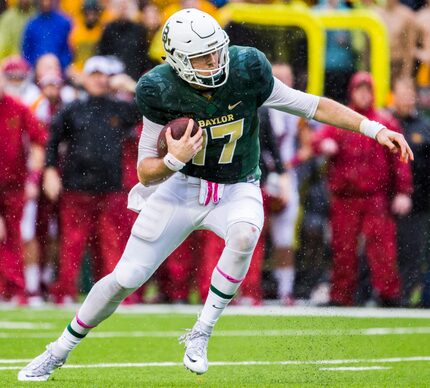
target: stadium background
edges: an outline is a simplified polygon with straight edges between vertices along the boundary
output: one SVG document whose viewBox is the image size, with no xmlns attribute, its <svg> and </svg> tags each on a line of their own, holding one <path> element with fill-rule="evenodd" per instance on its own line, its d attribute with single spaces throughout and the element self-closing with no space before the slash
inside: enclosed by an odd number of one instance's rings
<svg viewBox="0 0 430 388">
<path fill-rule="evenodd" d="M 378 314 L 379 297 L 372 288 L 363 240 L 359 245 L 359 279 L 354 305 L 367 307 L 357 311 L 323 307 L 315 310 L 308 306 L 329 304 L 331 267 L 329 201 L 325 172 L 327 160 L 323 157 L 312 157 L 296 167 L 299 178 L 301 199 L 295 246 L 296 276 L 292 298 L 278 298 L 269 232 L 266 237 L 263 258 L 251 282 L 235 302 L 240 307 L 230 306 L 233 315 L 222 319 L 219 326 L 220 334 L 210 349 L 210 360 L 222 362 L 250 361 L 250 365 L 223 365 L 224 386 L 269 386 L 292 384 L 379 386 L 425 386 L 428 357 L 425 344 L 428 339 L 428 315 L 426 311 L 400 310 Z M 290 63 L 295 77 L 294 87 L 319 95 L 326 95 L 347 103 L 346 85 L 354 71 L 370 71 L 374 78 L 376 106 L 387 111 L 395 106 L 392 88 L 397 78 L 411 77 L 416 87 L 418 109 L 426 121 L 429 113 L 430 59 L 429 32 L 424 20 L 430 20 L 427 5 L 420 1 L 375 3 L 366 1 L 306 3 L 301 1 L 284 2 L 128 1 L 87 1 L 52 1 L 71 23 L 67 41 L 70 46 L 70 62 L 61 65 L 61 89 L 64 95 L 78 97 L 83 94 L 82 73 L 85 60 L 96 54 L 121 56 L 125 72 L 134 80 L 159 62 L 163 54 L 159 29 L 171 13 L 184 7 L 196 7 L 212 14 L 227 31 L 233 44 L 255 46 L 264 52 L 272 63 Z M 90 378 L 98 386 L 135 386 L 133 381 L 150 381 L 151 386 L 188 386 L 197 385 L 220 386 L 215 374 L 196 379 L 183 374 L 175 363 L 169 373 L 158 366 L 145 365 L 133 367 L 125 363 L 175 362 L 181 358 L 173 333 L 186 326 L 198 310 L 191 305 L 201 303 L 205 281 L 199 279 L 205 271 L 198 260 L 202 242 L 208 237 L 202 234 L 194 238 L 181 255 L 162 268 L 159 276 L 137 295 L 129 299 L 119 315 L 103 325 L 93 359 L 88 356 L 93 343 L 82 345 L 69 364 L 123 363 L 120 373 L 115 367 L 103 376 L 99 365 L 86 374 L 64 369 L 56 378 L 60 384 L 83 385 Z M 0 380 L 13 387 L 15 370 L 35 354 L 48 338 L 61 330 L 78 300 L 86 293 L 103 268 L 91 249 L 87 249 L 84 256 L 77 298 L 54 298 L 49 291 L 49 283 L 23 294 L 9 295 L 4 291 L 0 297 L 0 364 Z M 3 1 L 0 19 L 0 54 L 3 74 L 13 80 L 23 73 L 23 81 L 42 89 L 44 83 L 34 75 L 33 66 L 23 68 L 16 56 L 24 57 L 22 36 L 29 20 L 37 14 L 37 3 L 27 11 L 15 11 L 30 1 Z M 420 213 L 422 222 L 414 238 L 427 243 L 409 257 L 399 254 L 398 264 L 404 290 L 398 305 L 405 307 L 428 307 L 430 303 L 430 285 L 428 245 L 428 207 Z M 138 45 L 133 44 L 134 52 L 108 50 L 125 44 L 117 34 L 115 45 L 104 32 L 106 26 L 118 20 L 119 14 L 140 27 L 133 32 L 145 40 Z M 340 32 L 348 34 L 346 49 L 352 59 L 352 65 L 334 64 L 335 78 L 327 70 L 329 34 Z M 124 193 L 136 182 L 133 166 L 137 136 L 124 146 Z M 341 374 L 343 364 L 364 367 L 363 373 Z M 163 307 L 159 310 L 146 309 L 145 304 L 163 302 L 183 306 Z M 128 88 L 121 85 L 115 90 L 116 97 L 130 99 Z M 85 22 L 89 10 L 98 14 L 95 24 L 89 29 Z M 117 357 L 110 355 L 112 333 L 122 333 L 114 341 L 118 349 Z M 54 274 L 59 263 L 48 261 L 39 251 L 37 265 L 51 263 Z M 406 26 L 402 33 L 394 31 L 390 16 Z M 332 376 L 319 365 L 336 364 Z M 393 58 L 405 58 L 405 63 L 399 69 Z M 430 158 L 430 149 L 425 147 L 423 160 Z M 237 349 L 228 355 L 223 354 L 222 348 Z M 139 349 L 164 348 L 156 353 Z M 271 361 L 276 364 L 259 366 L 254 364 Z M 128 83 L 131 79 L 117 78 L 117 82 Z M 256 342 L 248 349 L 247 337 Z M 26 256 L 26 265 L 35 263 Z M 428 191 L 421 200 L 428 202 Z M 46 241 L 39 241 L 38 252 Z M 138 51 L 144 59 L 136 61 Z M 132 335 L 135 330 L 149 331 Z M 38 335 L 47 329 L 44 339 Z M 260 319 L 253 314 L 268 315 Z M 125 222 L 125 234 L 130 224 Z M 290 361 L 298 363 L 288 367 Z"/>
</svg>

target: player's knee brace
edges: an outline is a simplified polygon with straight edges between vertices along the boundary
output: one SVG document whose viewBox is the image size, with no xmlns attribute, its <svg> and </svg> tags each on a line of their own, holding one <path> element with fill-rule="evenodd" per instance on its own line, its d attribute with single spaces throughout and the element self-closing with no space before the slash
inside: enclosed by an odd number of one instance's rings
<svg viewBox="0 0 430 388">
<path fill-rule="evenodd" d="M 123 300 L 135 290 L 135 288 L 124 288 L 118 281 L 115 274 L 111 273 L 100 280 L 94 285 L 80 309 L 78 313 L 79 318 L 88 325 L 96 326 L 113 313 L 121 302 Z"/>
<path fill-rule="evenodd" d="M 248 270 L 251 260 L 253 251 L 257 243 L 261 231 L 255 226 L 249 223 L 243 222 L 239 222 L 232 225 L 228 230 L 226 240 L 226 246 L 217 265 L 216 271 L 214 271 L 212 280 L 218 284 L 217 278 L 221 279 L 221 277 L 234 279 L 234 283 L 239 283 L 245 276 Z"/>
<path fill-rule="evenodd" d="M 118 282 L 122 287 L 127 288 L 133 288 L 137 289 L 147 281 L 150 277 L 155 269 L 146 267 L 140 264 L 133 261 L 121 259 L 115 268 L 114 273 Z"/>
<path fill-rule="evenodd" d="M 260 231 L 255 225 L 245 222 L 237 222 L 229 227 L 226 238 L 226 246 L 227 248 L 240 254 L 248 255 L 248 254 L 252 253 L 258 241 L 260 235 Z"/>
<path fill-rule="evenodd" d="M 135 290 L 135 288 L 127 288 L 122 286 L 118 281 L 114 273 L 111 273 L 98 281 L 92 288 L 89 295 L 97 295 L 98 299 L 103 299 L 110 302 L 120 302 Z"/>
</svg>

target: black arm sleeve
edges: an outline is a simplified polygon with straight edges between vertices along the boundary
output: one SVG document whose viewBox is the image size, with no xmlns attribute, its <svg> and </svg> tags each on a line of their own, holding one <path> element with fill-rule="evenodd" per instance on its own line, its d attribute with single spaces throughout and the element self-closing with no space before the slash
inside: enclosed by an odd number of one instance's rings
<svg viewBox="0 0 430 388">
<path fill-rule="evenodd" d="M 136 133 L 135 128 L 138 123 L 142 121 L 142 117 L 137 106 L 136 102 L 127 103 L 129 102 L 124 102 L 121 106 L 120 111 L 124 121 L 125 138 L 136 138 Z"/>
<path fill-rule="evenodd" d="M 67 121 L 68 111 L 67 107 L 59 111 L 54 117 L 50 126 L 49 140 L 46 147 L 46 160 L 45 165 L 48 167 L 58 167 L 58 148 L 60 143 L 66 138 L 66 134 L 67 128 L 69 124 Z"/>
</svg>

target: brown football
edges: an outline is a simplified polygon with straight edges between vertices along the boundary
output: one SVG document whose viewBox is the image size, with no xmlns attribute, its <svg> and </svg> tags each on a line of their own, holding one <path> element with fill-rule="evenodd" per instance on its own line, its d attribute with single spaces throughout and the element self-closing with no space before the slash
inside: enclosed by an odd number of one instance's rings
<svg viewBox="0 0 430 388">
<path fill-rule="evenodd" d="M 164 126 L 159 135 L 157 145 L 157 149 L 159 157 L 163 157 L 167 154 L 166 131 L 169 126 L 171 128 L 171 132 L 173 139 L 178 140 L 183 136 L 187 127 L 190 118 L 186 117 L 180 117 L 169 122 Z M 193 136 L 197 132 L 199 128 L 195 120 L 191 134 Z"/>
</svg>

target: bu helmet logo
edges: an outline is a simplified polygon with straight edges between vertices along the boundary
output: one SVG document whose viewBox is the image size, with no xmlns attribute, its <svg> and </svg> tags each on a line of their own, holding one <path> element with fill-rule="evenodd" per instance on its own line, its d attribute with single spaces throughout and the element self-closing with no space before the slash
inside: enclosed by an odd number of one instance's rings
<svg viewBox="0 0 430 388">
<path fill-rule="evenodd" d="M 170 27 L 167 23 L 163 30 L 162 35 L 162 40 L 164 47 L 164 48 L 166 51 L 170 51 L 171 40 L 168 35 L 169 33 Z"/>
<path fill-rule="evenodd" d="M 212 16 L 196 9 L 191 8 L 179 11 L 172 15 L 166 22 L 163 28 L 161 37 L 166 54 L 166 62 L 174 69 L 178 76 L 188 83 L 198 85 L 207 88 L 214 88 L 222 85 L 228 80 L 229 66 L 229 53 L 228 49 L 229 39 L 226 33 Z M 200 57 L 210 55 L 215 53 L 218 60 L 214 67 L 210 69 L 204 66 L 200 69 L 193 68 L 192 62 Z"/>
</svg>

